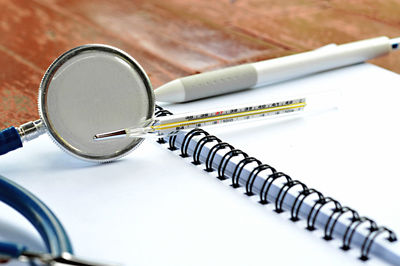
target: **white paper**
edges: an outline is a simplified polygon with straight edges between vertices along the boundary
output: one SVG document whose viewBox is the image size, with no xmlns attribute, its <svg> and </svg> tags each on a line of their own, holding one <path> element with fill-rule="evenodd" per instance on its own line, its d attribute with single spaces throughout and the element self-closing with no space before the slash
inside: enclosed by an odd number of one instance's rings
<svg viewBox="0 0 400 266">
<path fill-rule="evenodd" d="M 319 230 L 309 233 L 304 222 L 292 223 L 288 213 L 276 214 L 272 205 L 263 206 L 257 203 L 257 197 L 248 198 L 241 189 L 232 189 L 228 180 L 223 182 L 203 170 L 204 166 L 193 166 L 190 158 L 184 159 L 159 144 L 147 140 L 130 155 L 114 163 L 97 165 L 80 161 L 64 153 L 44 135 L 21 149 L 0 158 L 0 173 L 29 189 L 45 202 L 58 216 L 69 234 L 77 255 L 88 259 L 131 265 L 351 265 L 359 263 L 359 249 L 353 249 L 348 252 L 341 251 L 339 240 L 327 242 L 322 239 L 323 232 Z M 397 168 L 399 146 L 397 122 L 400 76 L 374 66 L 363 64 L 272 86 L 185 104 L 165 106 L 173 112 L 190 111 L 231 104 L 258 101 L 272 95 L 292 94 L 297 95 L 303 91 L 342 90 L 342 99 L 339 106 L 317 113 L 259 122 L 205 129 L 245 152 L 336 199 L 395 231 L 400 233 L 400 219 L 398 201 L 399 174 Z M 27 244 L 35 249 L 43 246 L 33 228 L 7 207 L 0 205 L 0 225 L 5 239 Z M 373 259 L 369 263 L 380 264 L 381 260 Z"/>
</svg>

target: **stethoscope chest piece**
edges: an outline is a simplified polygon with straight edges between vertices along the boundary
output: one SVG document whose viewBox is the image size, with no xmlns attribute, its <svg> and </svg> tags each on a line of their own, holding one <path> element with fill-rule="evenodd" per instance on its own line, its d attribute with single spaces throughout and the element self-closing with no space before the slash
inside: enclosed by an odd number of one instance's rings
<svg viewBox="0 0 400 266">
<path fill-rule="evenodd" d="M 102 162 L 117 159 L 125 155 L 141 143 L 143 139 L 135 138 L 114 139 L 100 143 L 93 140 L 95 133 L 109 131 L 113 129 L 140 123 L 153 117 L 154 111 L 154 97 L 150 82 L 146 74 L 137 62 L 127 54 L 122 51 L 112 47 L 103 45 L 85 45 L 73 49 L 60 56 L 49 68 L 44 76 L 40 86 L 39 95 L 39 112 L 43 123 L 52 139 L 64 150 L 82 159 Z"/>
</svg>

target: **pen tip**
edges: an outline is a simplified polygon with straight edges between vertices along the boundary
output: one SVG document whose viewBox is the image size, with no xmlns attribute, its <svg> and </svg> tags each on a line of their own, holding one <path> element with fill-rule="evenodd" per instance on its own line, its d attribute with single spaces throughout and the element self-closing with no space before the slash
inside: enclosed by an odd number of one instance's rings
<svg viewBox="0 0 400 266">
<path fill-rule="evenodd" d="M 125 129 L 120 129 L 122 130 L 118 130 L 109 132 L 101 133 L 94 135 L 93 140 L 97 141 L 101 140 L 105 140 L 118 138 L 122 138 L 127 136 L 127 133 Z"/>
<path fill-rule="evenodd" d="M 186 93 L 185 92 L 185 88 L 182 83 L 179 79 L 178 79 L 169 82 L 161 86 L 154 91 L 155 97 L 157 102 L 182 102 L 186 101 L 185 98 Z"/>
<path fill-rule="evenodd" d="M 393 50 L 397 50 L 400 49 L 400 37 L 396 38 L 390 40 L 392 47 Z"/>
</svg>

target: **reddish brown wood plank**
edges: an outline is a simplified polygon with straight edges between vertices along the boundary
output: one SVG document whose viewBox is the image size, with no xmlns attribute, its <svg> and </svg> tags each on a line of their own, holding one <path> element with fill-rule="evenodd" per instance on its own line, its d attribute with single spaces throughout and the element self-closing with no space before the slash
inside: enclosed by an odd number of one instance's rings
<svg viewBox="0 0 400 266">
<path fill-rule="evenodd" d="M 4 47 L 0 46 L 0 64 L 2 68 L 0 75 L 0 127 L 3 128 L 14 125 L 18 125 L 23 121 L 29 121 L 38 118 L 37 95 L 38 81 L 40 81 L 42 75 L 41 71 L 32 68 L 31 63 L 27 62 L 22 58 L 20 56 L 8 51 L 5 51 Z"/>
<path fill-rule="evenodd" d="M 162 2 L 165 8 L 174 8 L 177 13 L 184 12 L 194 19 L 200 19 L 214 22 L 223 27 L 252 36 L 285 48 L 292 52 L 298 52 L 313 49 L 332 42 L 342 43 L 384 35 L 391 37 L 400 36 L 400 27 L 397 23 L 398 18 L 392 15 L 386 20 L 379 19 L 384 15 L 369 16 L 367 11 L 371 1 L 348 1 L 342 0 L 330 1 L 295 0 L 283 1 L 273 0 L 231 1 L 216 1 L 208 0 L 196 2 L 195 6 L 191 1 L 172 0 L 167 3 Z M 400 72 L 400 54 L 393 53 L 388 57 L 371 61 L 396 72 Z M 381 6 L 374 4 L 376 12 L 384 14 L 388 8 L 400 12 L 400 1 L 391 0 L 389 4 Z M 348 3 L 353 8 L 353 12 L 346 11 Z"/>
<path fill-rule="evenodd" d="M 333 7 L 341 11 L 341 12 L 351 14 L 357 16 L 363 16 L 367 18 L 388 24 L 393 26 L 400 27 L 400 14 L 399 16 L 400 8 L 400 0 L 334 0 L 330 2 Z"/>
<path fill-rule="evenodd" d="M 162 1 L 154 0 L 84 1 L 72 0 L 68 1 L 56 0 L 0 0 L 0 63 L 3 70 L 0 76 L 0 98 L 2 105 L 0 109 L 0 127 L 13 124 L 17 125 L 28 120 L 37 118 L 36 102 L 37 92 L 41 77 L 48 66 L 58 55 L 75 46 L 88 43 L 104 43 L 118 47 L 128 52 L 139 61 L 149 75 L 154 87 L 181 76 L 245 62 L 261 60 L 312 49 L 331 42 L 342 43 L 382 35 L 393 37 L 400 36 L 400 0 L 332 0 L 328 1 L 312 0 L 206 0 L 198 1 L 178 0 Z M 394 53 L 383 58 L 372 60 L 372 62 L 400 73 L 400 53 Z"/>
<path fill-rule="evenodd" d="M 112 4 L 108 1 L 85 2 L 83 5 L 81 1 L 52 1 L 60 8 L 67 9 L 105 31 L 114 33 L 123 32 L 120 37 L 129 43 L 134 43 L 158 57 L 189 72 L 198 72 L 219 67 L 233 61 L 246 60 L 251 57 L 268 52 L 275 55 L 279 49 L 268 43 L 233 32 L 228 32 L 219 27 L 214 28 L 212 24 L 186 16 L 182 13 L 177 13 L 156 1 L 137 4 L 131 1 L 120 1 L 119 5 Z M 114 19 L 117 13 L 118 20 Z"/>
<path fill-rule="evenodd" d="M 199 71 L 203 69 L 221 64 L 220 58 L 214 57 L 207 54 L 199 52 L 184 44 L 177 42 L 174 38 L 170 38 L 163 33 L 164 25 L 159 24 L 160 27 L 154 27 L 153 22 L 152 15 L 144 10 L 141 4 L 137 4 L 133 2 L 126 2 L 122 1 L 117 5 L 107 1 L 86 2 L 78 1 L 57 1 L 57 6 L 61 9 L 68 10 L 68 13 L 72 13 L 78 15 L 82 20 L 99 27 L 103 31 L 114 35 L 130 44 L 138 46 L 140 50 L 144 50 L 148 51 L 163 61 L 169 62 L 173 65 L 177 65 L 181 69 L 188 71 L 195 70 Z"/>
<path fill-rule="evenodd" d="M 115 46 L 124 50 L 133 55 L 143 66 L 152 77 L 153 83 L 159 85 L 176 77 L 187 74 L 187 72 L 168 64 L 151 54 L 133 44 L 124 43 L 126 42 L 97 28 L 76 16 L 72 16 L 67 13 L 56 12 L 45 5 L 32 2 L 27 6 L 26 1 L 19 0 L 11 2 L 0 2 L 0 8 L 4 13 L 2 18 L 7 22 L 2 24 L 0 44 L 22 57 L 44 72 L 53 60 L 62 53 L 76 46 L 89 43 L 103 43 Z M 17 11 L 22 9 L 24 12 Z"/>
</svg>

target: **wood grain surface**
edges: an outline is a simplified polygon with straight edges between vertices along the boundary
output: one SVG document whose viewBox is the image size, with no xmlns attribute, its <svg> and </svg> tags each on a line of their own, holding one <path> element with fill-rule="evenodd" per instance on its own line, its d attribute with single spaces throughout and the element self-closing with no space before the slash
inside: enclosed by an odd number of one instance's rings
<svg viewBox="0 0 400 266">
<path fill-rule="evenodd" d="M 384 35 L 391 37 L 400 36 L 400 0 L 208 0 L 177 0 L 163 1 L 125 0 L 113 1 L 103 0 L 91 1 L 69 0 L 0 0 L 0 128 L 23 123 L 38 118 L 37 103 L 38 86 L 45 71 L 54 59 L 67 50 L 79 45 L 90 43 L 102 43 L 119 47 L 132 55 L 144 68 L 149 75 L 154 88 L 166 82 L 179 77 L 236 64 L 272 58 L 308 50 L 330 43 L 342 43 Z M 400 53 L 372 60 L 373 63 L 391 70 L 400 73 Z"/>
</svg>

